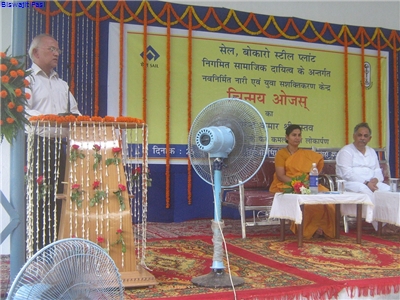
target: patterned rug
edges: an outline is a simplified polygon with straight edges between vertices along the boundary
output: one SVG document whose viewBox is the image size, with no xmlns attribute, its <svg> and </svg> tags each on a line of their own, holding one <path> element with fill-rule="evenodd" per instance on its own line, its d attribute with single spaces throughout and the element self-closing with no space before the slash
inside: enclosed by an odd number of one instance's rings
<svg viewBox="0 0 400 300">
<path fill-rule="evenodd" d="M 294 299 L 302 296 L 310 299 L 335 298 L 341 290 L 347 289 L 350 294 L 356 289 L 362 293 L 368 293 L 374 295 L 387 294 L 393 289 L 399 292 L 400 284 L 400 245 L 398 235 L 384 239 L 371 236 L 363 236 L 362 246 L 355 244 L 355 235 L 349 234 L 337 240 L 319 239 L 305 241 L 304 247 L 299 249 L 295 237 L 291 236 L 284 242 L 279 242 L 275 236 L 254 236 L 244 239 L 237 237 L 226 237 L 231 274 L 244 279 L 244 285 L 235 287 L 237 299 Z M 192 284 L 191 279 L 210 273 L 213 257 L 213 245 L 209 236 L 174 239 L 153 240 L 148 242 L 147 265 L 160 284 L 154 287 L 125 290 L 126 299 L 234 299 L 233 288 L 205 288 Z"/>
<path fill-rule="evenodd" d="M 346 288 L 350 296 L 356 289 L 360 292 L 374 295 L 387 294 L 394 290 L 400 293 L 400 236 L 394 234 L 377 237 L 370 223 L 363 223 L 362 245 L 355 244 L 355 224 L 350 223 L 350 233 L 346 234 L 342 231 L 340 240 L 314 239 L 304 242 L 304 247 L 299 249 L 294 235 L 287 229 L 287 240 L 279 243 L 279 226 L 265 226 L 247 227 L 247 239 L 241 239 L 240 220 L 225 220 L 224 236 L 226 240 L 229 260 L 224 262 L 227 277 L 229 269 L 234 276 L 238 276 L 244 280 L 244 285 L 233 288 L 207 288 L 194 285 L 190 280 L 210 273 L 213 259 L 213 249 L 211 220 L 196 220 L 179 223 L 147 223 L 147 239 L 146 265 L 159 283 L 153 287 L 126 289 L 124 299 L 177 299 L 181 300 L 234 299 L 234 292 L 238 299 L 296 299 L 301 295 L 309 299 L 320 299 L 325 296 L 332 300 L 342 289 Z M 0 279 L 2 300 L 10 286 L 9 277 L 9 255 L 0 255 Z"/>
<path fill-rule="evenodd" d="M 147 225 L 147 239 L 168 238 L 175 238 L 197 236 L 212 236 L 213 234 L 211 227 L 211 219 L 200 219 L 198 220 L 194 220 L 177 223 L 163 223 L 149 222 Z M 268 226 L 249 226 L 245 228 L 248 235 L 265 235 L 274 234 L 278 235 L 280 231 L 279 225 L 272 225 Z M 224 221 L 225 226 L 223 230 L 224 235 L 228 235 L 241 236 L 241 229 L 240 220 L 228 219 Z M 288 228 L 287 234 L 291 234 Z"/>
</svg>

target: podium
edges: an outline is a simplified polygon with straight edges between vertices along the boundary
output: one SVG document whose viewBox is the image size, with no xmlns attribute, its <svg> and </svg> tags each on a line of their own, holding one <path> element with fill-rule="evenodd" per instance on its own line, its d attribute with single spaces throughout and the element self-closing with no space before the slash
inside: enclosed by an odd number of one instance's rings
<svg viewBox="0 0 400 300">
<path fill-rule="evenodd" d="M 55 157 L 59 157 L 62 150 L 67 152 L 65 170 L 63 194 L 59 194 L 56 189 L 47 192 L 51 197 L 54 192 L 55 198 L 62 199 L 61 214 L 53 228 L 58 228 L 57 239 L 77 237 L 86 239 L 96 243 L 106 251 L 111 256 L 120 272 L 124 287 L 154 286 L 157 282 L 153 275 L 146 270 L 145 263 L 146 238 L 148 169 L 147 150 L 147 126 L 141 123 L 76 121 L 74 122 L 60 123 L 49 121 L 39 121 L 32 124 L 35 128 L 34 134 L 28 136 L 28 144 L 37 145 L 29 139 L 35 139 L 39 133 L 55 144 Z M 31 194 L 31 205 L 35 203 L 35 192 Z M 56 158 L 55 163 L 56 174 L 60 164 Z M 49 149 L 36 149 L 31 151 L 49 151 Z M 55 212 L 53 216 L 45 216 L 51 218 L 58 219 Z M 34 178 L 39 176 L 40 170 L 32 176 Z M 35 180 L 31 179 L 29 184 L 35 185 Z M 28 165 L 33 162 L 29 158 L 32 154 L 28 156 Z M 31 238 L 35 239 L 35 233 L 31 232 Z M 35 188 L 40 192 L 40 186 Z"/>
</svg>

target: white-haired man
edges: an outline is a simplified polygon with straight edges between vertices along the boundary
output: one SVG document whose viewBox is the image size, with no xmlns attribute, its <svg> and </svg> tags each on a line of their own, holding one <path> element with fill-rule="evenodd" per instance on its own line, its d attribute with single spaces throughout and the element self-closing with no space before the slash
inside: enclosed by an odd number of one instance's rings
<svg viewBox="0 0 400 300">
<path fill-rule="evenodd" d="M 345 180 L 345 189 L 350 192 L 363 193 L 369 195 L 372 202 L 375 203 L 374 192 L 378 190 L 383 191 L 388 191 L 391 189 L 387 184 L 383 183 L 384 178 L 380 166 L 375 150 L 367 145 L 371 138 L 371 129 L 367 123 L 360 123 L 355 126 L 353 134 L 353 143 L 344 146 L 338 153 L 336 159 L 336 175 Z M 345 215 L 356 216 L 356 205 L 344 205 L 342 211 Z M 396 231 L 400 228 L 390 225 L 384 227 L 384 231 Z M 378 228 L 376 220 L 371 223 L 377 231 Z M 365 217 L 366 211 L 364 206 L 363 209 L 363 217 Z"/>
<path fill-rule="evenodd" d="M 74 114 L 80 114 L 76 100 L 70 91 L 67 83 L 59 77 L 58 73 L 54 70 L 57 66 L 61 51 L 56 40 L 52 36 L 45 34 L 40 34 L 32 40 L 29 50 L 29 55 L 33 63 L 31 68 L 32 74 L 26 79 L 30 81 L 31 98 L 28 102 L 26 108 L 27 115 L 34 116 L 48 114 L 58 114 L 70 112 Z"/>
</svg>

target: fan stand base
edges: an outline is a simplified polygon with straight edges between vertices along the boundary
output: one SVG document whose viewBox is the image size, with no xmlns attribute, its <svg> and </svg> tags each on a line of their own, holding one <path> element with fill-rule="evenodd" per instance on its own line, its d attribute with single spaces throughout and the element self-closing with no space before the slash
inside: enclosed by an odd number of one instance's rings
<svg viewBox="0 0 400 300">
<path fill-rule="evenodd" d="M 244 279 L 240 278 L 241 277 L 234 276 L 230 277 L 228 273 L 227 275 L 223 269 L 213 269 L 213 271 L 206 275 L 204 275 L 196 277 L 191 280 L 192 283 L 198 286 L 214 288 L 219 288 L 235 286 L 239 286 L 244 284 Z"/>
</svg>

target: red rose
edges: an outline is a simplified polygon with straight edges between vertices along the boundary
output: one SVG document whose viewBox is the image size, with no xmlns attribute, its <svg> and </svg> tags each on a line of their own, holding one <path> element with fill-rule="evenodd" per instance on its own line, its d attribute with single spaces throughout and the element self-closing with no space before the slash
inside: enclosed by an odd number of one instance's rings
<svg viewBox="0 0 400 300">
<path fill-rule="evenodd" d="M 103 243 L 104 242 L 104 238 L 102 236 L 98 236 L 97 238 L 97 242 L 99 243 Z"/>
<path fill-rule="evenodd" d="M 99 188 L 100 184 L 100 182 L 98 181 L 94 181 L 92 187 L 94 188 L 92 189 L 96 189 Z"/>
<path fill-rule="evenodd" d="M 43 175 L 42 175 L 38 177 L 36 181 L 37 181 L 37 184 L 42 185 L 44 180 L 44 179 Z"/>
<path fill-rule="evenodd" d="M 72 148 L 75 150 L 79 149 L 80 146 L 76 144 L 74 144 L 73 143 Z"/>
<path fill-rule="evenodd" d="M 119 153 L 122 149 L 119 147 L 113 147 L 112 150 L 113 153 Z"/>
<path fill-rule="evenodd" d="M 101 146 L 97 144 L 94 144 L 93 146 L 93 150 L 98 151 L 101 149 Z"/>
<path fill-rule="evenodd" d="M 80 188 L 80 184 L 72 184 L 72 187 L 70 188 L 77 190 Z"/>
<path fill-rule="evenodd" d="M 118 234 L 122 234 L 123 230 L 122 232 L 122 229 L 119 229 L 115 232 Z"/>
<path fill-rule="evenodd" d="M 118 184 L 118 188 L 122 191 L 126 191 L 126 186 L 122 184 Z"/>
</svg>

